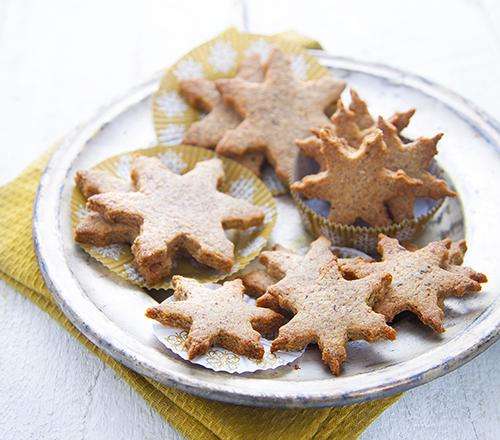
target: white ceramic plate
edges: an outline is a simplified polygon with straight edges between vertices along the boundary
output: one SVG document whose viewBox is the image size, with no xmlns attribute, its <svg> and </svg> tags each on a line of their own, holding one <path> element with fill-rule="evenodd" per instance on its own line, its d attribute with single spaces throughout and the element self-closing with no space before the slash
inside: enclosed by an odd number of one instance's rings
<svg viewBox="0 0 500 440">
<path fill-rule="evenodd" d="M 338 76 L 349 81 L 369 103 L 373 114 L 390 115 L 393 111 L 414 107 L 418 110 L 405 134 L 409 137 L 430 136 L 442 130 L 446 135 L 440 144 L 439 162 L 446 170 L 460 195 L 460 199 L 447 201 L 434 218 L 419 243 L 447 236 L 456 239 L 466 236 L 469 248 L 465 263 L 487 274 L 490 280 L 481 295 L 446 300 L 446 334 L 436 335 L 410 315 L 401 317 L 395 324 L 398 334 L 397 341 L 371 344 L 356 342 L 349 344 L 348 357 L 340 377 L 333 377 L 321 361 L 316 347 L 309 347 L 300 361 L 300 370 L 289 367 L 241 375 L 214 372 L 184 361 L 167 350 L 156 340 L 144 311 L 157 301 L 142 290 L 115 277 L 103 267 L 89 258 L 73 241 L 70 220 L 70 204 L 74 172 L 78 169 L 90 167 L 112 155 L 155 144 L 150 105 L 151 96 L 158 86 L 160 75 L 132 90 L 123 98 L 102 110 L 88 123 L 78 128 L 59 145 L 41 179 L 35 207 L 33 228 L 37 257 L 48 288 L 65 314 L 81 332 L 102 349 L 130 368 L 169 386 L 207 398 L 248 405 L 292 407 L 316 407 L 347 404 L 387 396 L 427 382 L 460 366 L 489 346 L 499 335 L 500 309 L 500 274 L 496 267 L 500 258 L 500 236 L 498 232 L 500 175 L 500 130 L 497 123 L 463 99 L 421 78 L 383 66 L 336 58 L 317 51 L 318 58 Z M 273 239 L 296 249 L 307 244 L 298 214 L 288 196 L 278 198 L 279 217 Z"/>
</svg>

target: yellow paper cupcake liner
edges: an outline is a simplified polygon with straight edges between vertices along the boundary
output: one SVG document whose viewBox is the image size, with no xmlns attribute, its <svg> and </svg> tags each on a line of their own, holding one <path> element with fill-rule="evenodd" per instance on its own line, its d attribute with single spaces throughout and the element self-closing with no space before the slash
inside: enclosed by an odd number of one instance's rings
<svg viewBox="0 0 500 440">
<path fill-rule="evenodd" d="M 306 228 L 312 236 L 317 237 L 321 235 L 326 237 L 336 246 L 354 248 L 373 255 L 377 252 L 378 235 L 381 233 L 391 237 L 396 238 L 401 242 L 410 241 L 420 233 L 443 204 L 444 198 L 439 200 L 426 212 L 414 218 L 405 220 L 399 223 L 381 227 L 371 227 L 347 225 L 331 222 L 325 217 L 320 215 L 305 203 L 301 195 L 295 191 L 291 190 L 290 192 L 293 199 L 299 210 L 303 222 Z"/>
<path fill-rule="evenodd" d="M 264 225 L 241 231 L 232 230 L 227 232 L 234 245 L 235 263 L 230 273 L 224 273 L 202 265 L 191 259 L 178 259 L 172 273 L 194 278 L 203 283 L 216 282 L 238 272 L 257 256 L 267 242 L 276 221 L 276 205 L 268 188 L 251 171 L 234 161 L 218 155 L 210 150 L 191 146 L 180 145 L 171 147 L 159 146 L 131 152 L 109 158 L 93 167 L 129 180 L 132 157 L 136 154 L 159 157 L 166 166 L 178 174 L 182 174 L 192 169 L 198 162 L 217 156 L 223 161 L 225 176 L 221 191 L 226 192 L 237 198 L 242 198 L 262 208 L 266 215 Z M 133 264 L 133 256 L 128 244 L 115 244 L 103 247 L 98 247 L 87 244 L 79 244 L 85 251 L 115 274 L 141 287 L 146 287 L 146 283 Z M 89 212 L 86 206 L 86 200 L 75 186 L 71 202 L 71 217 L 73 229 Z M 171 281 L 169 277 L 164 282 L 148 288 L 159 289 L 171 288 Z"/>
<path fill-rule="evenodd" d="M 296 76 L 304 80 L 318 79 L 331 73 L 324 67 L 295 40 L 278 36 L 268 36 L 255 34 L 241 33 L 235 29 L 229 29 L 224 33 L 194 49 L 181 58 L 178 62 L 169 68 L 162 80 L 159 89 L 153 97 L 153 119 L 158 142 L 163 145 L 174 145 L 180 143 L 188 127 L 194 122 L 200 119 L 201 113 L 189 105 L 178 92 L 178 82 L 182 80 L 202 78 L 213 80 L 220 78 L 234 77 L 242 59 L 252 54 L 259 54 L 262 60 L 266 59 L 273 45 L 280 47 L 292 59 L 292 67 Z M 261 177 L 269 187 L 273 195 L 280 195 L 286 193 L 287 189 L 274 174 L 267 171 Z"/>
</svg>

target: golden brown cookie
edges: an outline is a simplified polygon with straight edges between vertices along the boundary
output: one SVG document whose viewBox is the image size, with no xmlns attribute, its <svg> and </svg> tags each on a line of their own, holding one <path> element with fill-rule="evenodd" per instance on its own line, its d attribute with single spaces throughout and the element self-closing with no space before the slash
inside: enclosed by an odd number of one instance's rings
<svg viewBox="0 0 500 440">
<path fill-rule="evenodd" d="M 285 316 L 289 315 L 289 312 L 280 307 L 278 299 L 270 295 L 266 295 L 267 288 L 278 281 L 284 276 L 285 272 L 283 267 L 282 272 L 273 271 L 274 277 L 266 270 L 258 270 L 241 275 L 241 279 L 245 287 L 245 292 L 250 296 L 258 299 L 260 306 L 269 308 Z M 268 259 L 270 255 L 284 255 L 288 256 L 287 261 L 290 263 L 285 267 L 289 267 L 292 262 L 299 262 L 303 257 L 280 245 L 278 244 L 273 246 L 272 251 L 266 251 L 262 252 L 259 258 L 262 263 Z"/>
<path fill-rule="evenodd" d="M 360 130 L 364 130 L 369 128 L 373 128 L 375 124 L 375 121 L 369 112 L 367 105 L 365 101 L 361 99 L 359 95 L 355 89 L 351 88 L 350 91 L 351 98 L 351 102 L 349 106 L 349 110 L 354 117 L 354 121 L 357 126 Z"/>
<path fill-rule="evenodd" d="M 221 160 L 216 158 L 199 162 L 194 169 L 183 175 L 174 174 L 157 158 L 141 156 L 135 156 L 132 166 L 132 179 L 136 192 L 109 192 L 95 195 L 89 198 L 87 204 L 89 208 L 101 214 L 107 221 L 121 223 L 140 228 L 140 232 L 134 241 L 131 248 L 136 266 L 149 285 L 153 285 L 168 275 L 174 259 L 179 252 L 186 252 L 201 263 L 225 272 L 229 271 L 234 263 L 233 244 L 225 235 L 224 228 L 232 228 L 243 229 L 262 224 L 265 215 L 261 209 L 247 202 L 217 191 L 217 187 L 223 178 L 224 174 Z"/>
<path fill-rule="evenodd" d="M 322 236 L 312 242 L 307 253 L 303 256 L 293 252 L 279 245 L 274 247 L 272 251 L 262 251 L 258 259 L 266 269 L 267 274 L 273 279 L 278 281 L 285 277 L 287 274 L 291 276 L 301 267 L 306 268 L 310 280 L 314 280 L 319 274 L 319 269 L 334 256 L 330 249 L 331 245 L 330 241 L 326 238 Z M 277 311 L 276 304 L 283 309 L 279 302 L 279 298 L 267 291 L 257 299 L 257 305 L 271 308 Z M 268 285 L 266 290 L 272 286 Z"/>
<path fill-rule="evenodd" d="M 388 202 L 389 208 L 395 222 L 400 222 L 407 218 L 412 218 L 415 201 L 417 197 L 437 199 L 447 196 L 456 196 L 456 193 L 449 188 L 445 180 L 438 178 L 429 172 L 428 170 L 434 157 L 437 153 L 437 145 L 443 134 L 439 134 L 431 138 L 419 138 L 412 142 L 404 144 L 399 136 L 398 129 L 391 123 L 379 117 L 377 125 L 383 134 L 383 138 L 387 148 L 385 164 L 387 168 L 396 171 L 400 169 L 404 170 L 410 177 L 418 179 L 422 181 L 422 185 L 414 187 L 411 192 L 403 197 L 398 197 Z"/>
<path fill-rule="evenodd" d="M 437 199 L 447 196 L 455 196 L 445 181 L 436 177 L 428 171 L 432 161 L 437 152 L 436 146 L 442 135 L 440 134 L 432 138 L 420 138 L 415 141 L 405 144 L 402 140 L 400 133 L 408 124 L 415 111 L 414 109 L 404 112 L 395 113 L 388 121 L 380 117 L 376 123 L 368 111 L 366 103 L 359 96 L 355 90 L 351 89 L 351 103 L 348 111 L 340 100 L 337 105 L 337 110 L 331 119 L 333 127 L 332 132 L 337 136 L 345 139 L 348 145 L 354 149 L 358 149 L 364 138 L 378 128 L 382 131 L 384 142 L 387 148 L 385 166 L 394 171 L 403 170 L 411 177 L 422 181 L 421 185 L 414 187 L 412 193 L 407 194 L 403 197 L 397 197 L 388 203 L 389 210 L 394 221 L 398 223 L 407 218 L 412 218 L 415 201 L 417 197 Z M 297 142 L 298 147 L 302 149 L 305 155 L 312 157 L 320 166 L 323 171 L 326 165 L 321 150 L 323 143 L 318 137 L 319 133 L 318 129 L 311 130 L 315 135 Z"/>
<path fill-rule="evenodd" d="M 447 271 L 454 272 L 462 275 L 480 283 L 484 283 L 488 281 L 486 275 L 475 271 L 471 267 L 462 266 L 464 259 L 465 254 L 467 250 L 466 240 L 459 240 L 451 244 L 449 252 L 448 257 L 443 266 Z"/>
<path fill-rule="evenodd" d="M 370 342 L 380 339 L 395 339 L 397 333 L 385 323 L 384 316 L 374 312 L 371 306 L 383 297 L 391 281 L 391 276 L 387 273 L 378 273 L 362 279 L 350 281 L 343 278 L 336 259 L 333 255 L 328 263 L 323 265 L 314 278 L 307 266 L 302 265 L 292 272 L 288 273 L 282 280 L 268 289 L 269 293 L 279 298 L 280 304 L 294 314 L 293 318 L 279 330 L 279 335 L 273 342 L 271 351 L 284 350 L 299 350 L 311 343 L 317 343 L 322 354 L 322 359 L 337 376 L 340 372 L 340 365 L 346 358 L 346 344 L 351 340 L 363 339 Z"/>
<path fill-rule="evenodd" d="M 127 243 L 132 243 L 139 232 L 139 227 L 121 223 L 107 221 L 98 212 L 92 212 L 80 221 L 75 230 L 74 236 L 76 241 L 80 243 L 85 243 L 100 247 L 107 246 L 112 244 Z"/>
<path fill-rule="evenodd" d="M 174 276 L 172 280 L 175 288 L 174 294 L 176 301 L 165 301 L 158 306 L 147 309 L 146 316 L 156 320 L 161 324 L 189 330 L 186 346 L 190 360 L 207 353 L 212 346 L 218 345 L 241 355 L 257 359 L 263 359 L 264 349 L 260 342 L 261 334 L 266 337 L 272 337 L 283 322 L 283 317 L 269 309 L 253 306 L 243 300 L 243 283 L 239 280 L 225 282 L 222 286 L 212 289 L 201 284 L 192 279 L 179 276 Z"/>
<path fill-rule="evenodd" d="M 276 283 L 278 280 L 272 277 L 264 270 L 256 270 L 241 275 L 240 277 L 245 287 L 245 293 L 251 297 L 258 298 L 265 294 L 266 291 L 269 286 Z"/>
<path fill-rule="evenodd" d="M 91 212 L 79 223 L 75 229 L 75 240 L 80 243 L 86 243 L 101 247 L 112 244 L 123 243 L 132 243 L 140 228 L 124 224 L 106 221 L 101 215 L 95 212 Z M 78 171 L 75 176 L 75 182 L 80 191 L 85 198 L 91 197 L 93 195 L 111 191 L 120 192 L 134 191 L 131 183 L 100 170 L 89 170 L 87 171 Z"/>
<path fill-rule="evenodd" d="M 350 90 L 351 100 L 348 110 L 344 105 L 341 99 L 337 102 L 337 108 L 331 119 L 333 133 L 338 137 L 344 138 L 350 146 L 355 149 L 359 148 L 364 137 L 376 128 L 376 122 L 369 112 L 365 101 L 362 100 L 357 92 L 351 88 Z M 318 138 L 321 127 L 316 127 L 311 129 L 313 136 L 297 141 L 297 145 L 303 150 L 304 154 L 311 157 L 324 169 L 324 161 L 321 152 L 322 141 Z M 411 118 L 415 112 L 414 108 L 404 112 L 397 112 L 389 118 L 389 122 L 397 128 L 398 135 L 409 123 Z"/>
<path fill-rule="evenodd" d="M 249 82 L 240 78 L 220 79 L 215 82 L 226 103 L 232 105 L 244 120 L 237 128 L 227 131 L 215 149 L 220 153 L 240 156 L 249 152 L 261 151 L 266 153 L 266 157 L 274 168 L 277 175 L 284 183 L 288 183 L 298 150 L 294 142 L 307 136 L 311 127 L 319 127 L 330 123 L 325 114 L 326 108 L 336 102 L 345 86 L 345 82 L 337 80 L 331 76 L 326 76 L 317 80 L 303 81 L 296 79 L 291 68 L 290 61 L 281 50 L 274 48 L 265 67 L 265 80 L 261 83 Z"/>
<path fill-rule="evenodd" d="M 461 296 L 469 292 L 478 292 L 481 288 L 481 283 L 475 280 L 486 280 L 473 271 L 469 274 L 454 270 L 449 270 L 449 251 L 451 244 L 450 239 L 432 242 L 423 248 L 413 251 L 409 251 L 399 244 L 398 240 L 379 234 L 378 250 L 381 255 L 382 261 L 369 263 L 358 258 L 345 262 L 341 265 L 342 270 L 358 278 L 380 273 L 391 273 L 393 280 L 385 297 L 375 305 L 374 310 L 384 315 L 389 323 L 398 314 L 404 311 L 410 311 L 417 315 L 420 321 L 432 328 L 437 332 L 444 332 L 444 299 L 449 296 Z M 452 258 L 451 265 L 458 260 L 455 254 Z"/>
<path fill-rule="evenodd" d="M 323 145 L 321 150 L 325 160 L 326 170 L 318 174 L 306 176 L 302 180 L 291 185 L 292 189 L 301 193 L 307 198 L 317 198 L 330 202 L 330 208 L 329 219 L 333 222 L 349 225 L 360 219 L 375 227 L 391 224 L 391 219 L 385 205 L 391 199 L 408 195 L 415 186 L 421 185 L 420 180 L 411 178 L 403 171 L 391 171 L 385 167 L 385 147 L 380 130 L 375 130 L 365 137 L 362 144 L 357 151 L 353 151 L 348 145 L 344 139 L 333 136 L 332 131 L 326 127 L 319 132 Z"/>
<path fill-rule="evenodd" d="M 85 198 L 89 198 L 93 195 L 108 192 L 128 192 L 134 190 L 132 184 L 105 171 L 95 169 L 93 170 L 81 170 L 76 172 L 75 177 L 75 182 L 80 191 Z"/>
<path fill-rule="evenodd" d="M 203 119 L 191 125 L 184 136 L 183 143 L 213 149 L 222 138 L 226 131 L 235 127 L 241 122 L 241 118 L 235 110 L 225 105 L 213 81 L 205 79 L 195 79 L 179 81 L 179 91 L 193 107 L 208 113 Z M 255 55 L 245 59 L 241 63 L 237 76 L 247 81 L 256 82 L 263 81 L 264 76 L 259 57 Z M 232 158 L 252 170 L 258 176 L 265 157 L 263 153 L 249 153 L 242 156 L 232 156 Z"/>
<path fill-rule="evenodd" d="M 270 295 L 266 295 L 267 288 L 277 282 L 278 280 L 272 277 L 264 270 L 257 270 L 241 275 L 240 278 L 244 285 L 246 294 L 261 301 L 257 304 L 262 307 L 268 308 L 284 316 L 288 316 L 289 312 L 280 307 L 278 299 Z"/>
</svg>

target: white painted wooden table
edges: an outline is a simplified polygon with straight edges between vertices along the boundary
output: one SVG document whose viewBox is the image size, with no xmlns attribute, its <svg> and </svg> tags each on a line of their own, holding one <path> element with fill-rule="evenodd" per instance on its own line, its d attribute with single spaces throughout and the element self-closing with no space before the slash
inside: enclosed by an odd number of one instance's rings
<svg viewBox="0 0 500 440">
<path fill-rule="evenodd" d="M 91 115 L 98 107 L 173 61 L 190 48 L 232 25 L 264 34 L 293 29 L 315 37 L 332 53 L 386 63 L 425 76 L 461 93 L 500 119 L 500 4 L 494 0 L 405 1 L 253 1 L 221 0 L 217 2 L 157 0 L 137 1 L 1 0 L 0 8 L 0 184 L 13 178 L 41 152 L 75 125 Z M 103 363 L 91 355 L 45 314 L 6 285 L 0 282 L 0 439 L 125 439 L 182 438 L 133 391 Z M 500 385 L 500 343 L 459 370 L 408 393 L 376 421 L 364 434 L 363 439 L 492 439 L 500 437 L 500 413 L 497 408 Z"/>
</svg>

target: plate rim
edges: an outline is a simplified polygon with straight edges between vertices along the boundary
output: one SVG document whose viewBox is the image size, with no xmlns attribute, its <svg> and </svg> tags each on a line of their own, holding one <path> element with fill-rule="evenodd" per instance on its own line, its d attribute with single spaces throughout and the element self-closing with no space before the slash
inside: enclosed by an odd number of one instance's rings
<svg viewBox="0 0 500 440">
<path fill-rule="evenodd" d="M 130 107 L 146 99 L 155 91 L 163 72 L 159 72 L 149 80 L 133 88 L 121 97 L 99 110 L 87 123 L 80 125 L 64 138 L 54 152 L 41 177 L 35 198 L 32 227 L 36 258 L 47 287 L 54 299 L 65 315 L 88 339 L 116 360 L 138 373 L 171 387 L 202 397 L 231 403 L 267 407 L 324 407 L 350 404 L 390 396 L 430 381 L 455 369 L 474 358 L 500 337 L 500 310 L 498 298 L 473 322 L 469 332 L 457 336 L 438 349 L 448 348 L 446 357 L 441 356 L 438 361 L 428 362 L 431 353 L 427 352 L 418 357 L 384 369 L 400 371 L 401 375 L 374 386 L 370 379 L 353 390 L 347 391 L 328 385 L 320 392 L 303 391 L 299 392 L 279 391 L 268 392 L 261 389 L 239 391 L 230 385 L 213 384 L 205 380 L 159 371 L 137 353 L 132 353 L 124 347 L 123 343 L 102 329 L 94 328 L 74 309 L 74 301 L 68 300 L 58 282 L 59 274 L 51 266 L 50 257 L 62 244 L 50 248 L 50 243 L 60 230 L 59 225 L 43 220 L 52 207 L 57 206 L 57 200 L 50 200 L 45 194 L 45 189 L 50 183 L 52 173 L 66 173 L 59 163 L 72 144 L 75 153 L 80 153 L 75 148 L 79 139 L 89 140 L 103 127 Z M 345 57 L 335 57 L 324 52 L 310 51 L 319 58 L 320 63 L 329 67 L 352 70 L 393 79 L 437 99 L 480 131 L 485 138 L 500 139 L 500 124 L 493 118 L 470 101 L 444 87 L 417 75 L 379 63 L 364 62 Z M 498 141 L 489 142 L 500 155 L 500 145 Z M 368 377 L 378 371 L 365 373 Z M 411 369 L 407 364 L 412 363 Z"/>
</svg>

